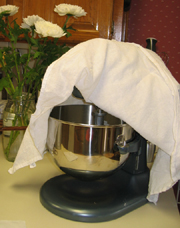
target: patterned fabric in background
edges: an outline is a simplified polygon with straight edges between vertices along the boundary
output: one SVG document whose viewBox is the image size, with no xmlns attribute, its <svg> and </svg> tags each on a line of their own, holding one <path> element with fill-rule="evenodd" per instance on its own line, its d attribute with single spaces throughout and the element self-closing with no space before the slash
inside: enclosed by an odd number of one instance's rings
<svg viewBox="0 0 180 228">
<path fill-rule="evenodd" d="M 146 40 L 149 36 L 157 39 L 156 48 L 157 53 L 162 57 L 167 54 L 169 58 L 169 61 L 167 66 L 170 71 L 177 81 L 180 83 L 180 0 L 158 0 L 160 1 L 154 0 L 131 0 L 131 6 L 129 16 L 129 21 L 128 42 L 133 42 L 139 44 L 144 47 L 146 47 Z"/>
</svg>

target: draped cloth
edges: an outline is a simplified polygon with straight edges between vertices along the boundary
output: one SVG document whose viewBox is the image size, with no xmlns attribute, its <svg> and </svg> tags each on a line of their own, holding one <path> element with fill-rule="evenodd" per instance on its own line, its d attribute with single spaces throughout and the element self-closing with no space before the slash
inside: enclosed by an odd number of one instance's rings
<svg viewBox="0 0 180 228">
<path fill-rule="evenodd" d="M 86 102 L 91 102 L 103 110 L 123 120 L 127 123 L 146 139 L 158 146 L 159 149 L 150 173 L 148 200 L 157 203 L 159 193 L 160 193 L 172 187 L 180 177 L 180 119 L 179 114 L 180 110 L 179 99 L 179 84 L 171 74 L 161 59 L 157 54 L 134 43 L 127 43 L 97 38 L 78 44 L 60 58 L 51 64 L 45 73 L 35 112 L 31 117 L 30 122 L 13 166 L 9 171 L 11 174 L 20 168 L 29 165 L 34 168 L 36 161 L 43 159 L 47 139 L 49 114 L 54 106 L 59 105 L 63 102 L 71 95 L 74 85 L 78 88 L 82 94 Z"/>
</svg>

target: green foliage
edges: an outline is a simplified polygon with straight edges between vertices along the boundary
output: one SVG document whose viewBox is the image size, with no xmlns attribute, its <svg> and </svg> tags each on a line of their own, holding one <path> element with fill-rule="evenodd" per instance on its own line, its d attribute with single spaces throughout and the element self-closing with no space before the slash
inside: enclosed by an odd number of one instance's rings
<svg viewBox="0 0 180 228">
<path fill-rule="evenodd" d="M 0 78 L 0 91 L 5 87 L 9 87 L 9 82 L 6 78 L 2 78 L 1 80 Z"/>
<path fill-rule="evenodd" d="M 59 58 L 70 49 L 70 48 L 65 45 L 60 45 L 57 38 L 51 39 L 38 37 L 35 31 L 35 27 L 31 25 L 31 30 L 22 28 L 16 23 L 16 19 L 11 22 L 9 20 L 9 16 L 8 11 L 0 13 L 0 32 L 9 42 L 9 46 L 7 47 L 0 48 L 0 65 L 6 76 L 0 80 L 0 92 L 4 87 L 9 95 L 15 98 L 17 96 L 21 96 L 25 85 L 28 85 L 28 93 L 33 95 L 41 88 L 42 79 L 47 68 L 51 63 Z M 18 41 L 27 41 L 29 49 L 28 52 L 22 55 L 20 53 L 16 47 Z M 69 15 L 63 27 L 64 33 L 65 31 L 68 38 L 71 34 L 67 30 L 75 30 L 71 27 L 66 28 L 66 24 L 70 17 Z M 30 63 L 34 63 L 32 67 L 29 66 Z"/>
</svg>

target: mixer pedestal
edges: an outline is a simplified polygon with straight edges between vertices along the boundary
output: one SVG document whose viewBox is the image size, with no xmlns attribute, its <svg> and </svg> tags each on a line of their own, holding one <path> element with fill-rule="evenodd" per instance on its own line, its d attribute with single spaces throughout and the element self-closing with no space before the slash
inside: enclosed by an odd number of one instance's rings
<svg viewBox="0 0 180 228">
<path fill-rule="evenodd" d="M 71 220 L 83 222 L 100 222 L 112 220 L 117 218 L 143 205 L 147 202 L 146 198 L 148 191 L 149 173 L 148 169 L 141 173 L 133 175 L 121 169 L 108 177 L 93 181 L 82 181 L 70 176 L 66 174 L 55 177 L 47 181 L 42 187 L 40 193 L 40 200 L 42 204 L 46 209 L 55 214 L 61 217 Z"/>
</svg>

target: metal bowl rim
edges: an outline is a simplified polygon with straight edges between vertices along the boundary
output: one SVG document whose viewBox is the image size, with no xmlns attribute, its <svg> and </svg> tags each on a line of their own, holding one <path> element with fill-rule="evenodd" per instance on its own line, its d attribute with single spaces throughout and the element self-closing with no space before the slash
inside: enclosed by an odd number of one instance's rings
<svg viewBox="0 0 180 228">
<path fill-rule="evenodd" d="M 124 127 L 128 126 L 133 129 L 131 126 L 126 123 L 122 124 L 108 125 L 96 125 L 90 124 L 76 123 L 62 120 L 54 118 L 55 117 L 49 117 L 56 120 L 57 121 L 62 122 L 60 123 L 76 126 L 88 127 L 97 128 L 105 128 L 120 127 Z"/>
</svg>

